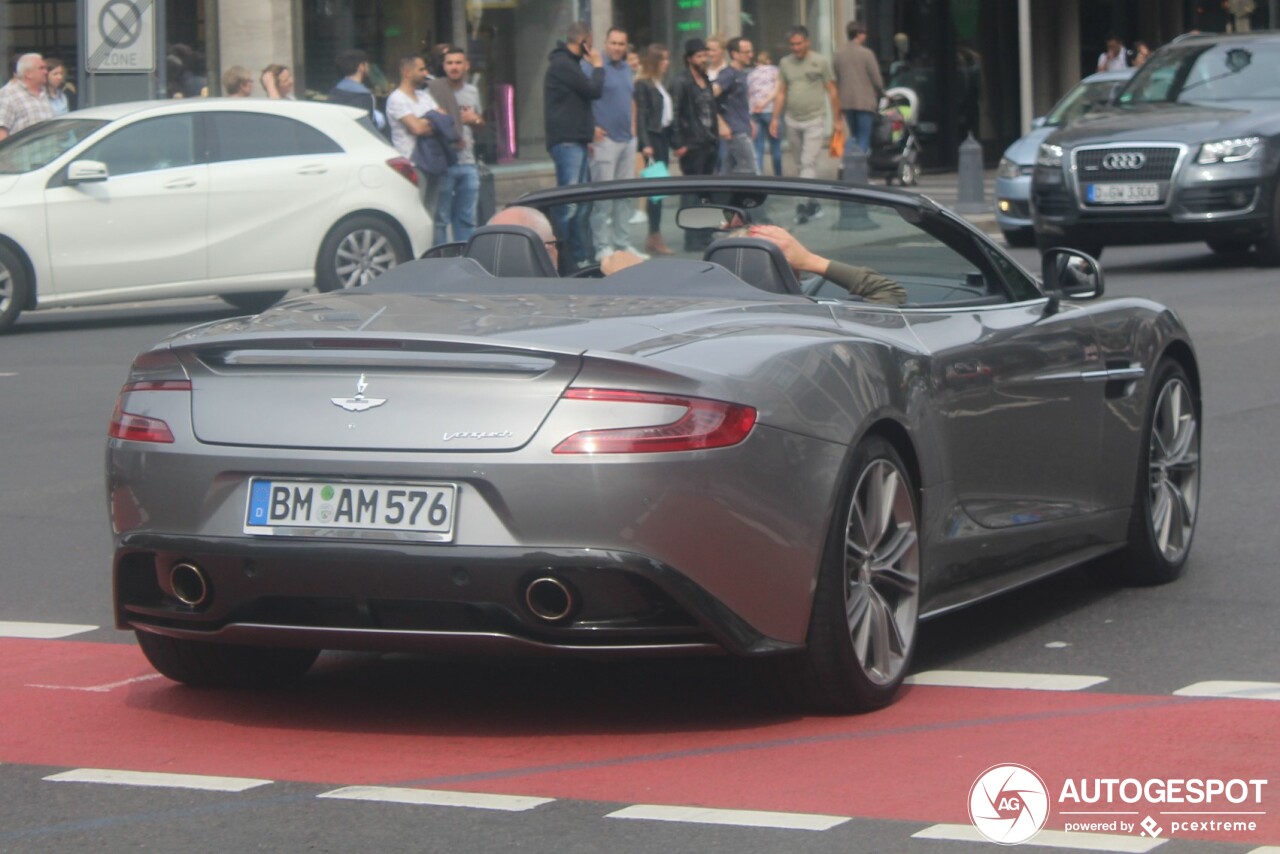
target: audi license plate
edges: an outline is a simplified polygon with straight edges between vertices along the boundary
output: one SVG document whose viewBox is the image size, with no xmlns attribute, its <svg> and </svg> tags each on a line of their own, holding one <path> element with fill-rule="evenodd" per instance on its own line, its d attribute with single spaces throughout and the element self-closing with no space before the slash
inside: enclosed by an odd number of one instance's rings
<svg viewBox="0 0 1280 854">
<path fill-rule="evenodd" d="M 251 478 L 245 530 L 249 534 L 287 536 L 343 536 L 373 539 L 384 533 L 387 539 L 449 542 L 453 541 L 457 485 L 450 483 L 400 483 L 300 481 Z"/>
<path fill-rule="evenodd" d="M 1150 204 L 1159 202 L 1159 185 L 1155 183 L 1111 183 L 1107 184 L 1087 184 L 1087 199 L 1090 203 L 1101 204 Z"/>
</svg>

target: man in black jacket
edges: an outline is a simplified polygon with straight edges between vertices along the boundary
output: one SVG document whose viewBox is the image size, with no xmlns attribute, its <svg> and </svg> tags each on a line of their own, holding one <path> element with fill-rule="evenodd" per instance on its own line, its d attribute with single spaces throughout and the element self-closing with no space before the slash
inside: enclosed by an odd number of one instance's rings
<svg viewBox="0 0 1280 854">
<path fill-rule="evenodd" d="M 670 92 L 673 104 L 672 152 L 679 160 L 682 173 L 686 175 L 710 175 L 716 172 L 718 156 L 718 117 L 712 85 L 705 74 L 710 52 L 701 38 L 692 38 L 686 41 L 684 50 L 685 66 L 675 78 Z M 685 231 L 685 251 L 699 251 L 711 242 L 711 232 Z"/>
<path fill-rule="evenodd" d="M 546 145 L 555 165 L 557 186 L 584 183 L 588 178 L 588 146 L 594 140 L 596 128 L 591 103 L 602 96 L 604 83 L 603 58 L 593 49 L 590 27 L 581 21 L 570 24 L 564 42 L 559 42 L 551 53 L 544 81 Z M 592 242 L 585 233 L 590 206 L 562 205 L 554 209 L 552 219 L 559 237 L 567 241 L 570 263 L 575 265 L 590 258 Z M 593 67 L 589 77 L 580 64 L 584 59 Z"/>
</svg>

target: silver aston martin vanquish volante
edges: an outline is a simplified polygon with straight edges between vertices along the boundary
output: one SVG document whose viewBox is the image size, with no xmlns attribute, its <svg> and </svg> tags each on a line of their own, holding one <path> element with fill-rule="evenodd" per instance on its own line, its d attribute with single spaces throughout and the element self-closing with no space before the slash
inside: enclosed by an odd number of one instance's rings
<svg viewBox="0 0 1280 854">
<path fill-rule="evenodd" d="M 1047 252 L 1041 282 L 965 222 L 917 195 L 808 181 L 734 177 L 624 181 L 537 192 L 463 244 L 447 244 L 358 288 L 291 299 L 260 315 L 215 322 L 176 333 L 136 358 L 112 418 L 107 460 L 117 620 L 164 675 L 189 684 L 271 684 L 303 674 L 321 649 L 527 652 L 584 656 L 727 653 L 769 659 L 807 707 L 851 712 L 889 703 L 909 669 L 919 621 L 1096 558 L 1102 571 L 1138 584 L 1170 581 L 1184 569 L 1198 512 L 1200 376 L 1187 332 L 1171 310 L 1143 299 L 1104 300 L 1098 263 L 1073 249 Z"/>
</svg>

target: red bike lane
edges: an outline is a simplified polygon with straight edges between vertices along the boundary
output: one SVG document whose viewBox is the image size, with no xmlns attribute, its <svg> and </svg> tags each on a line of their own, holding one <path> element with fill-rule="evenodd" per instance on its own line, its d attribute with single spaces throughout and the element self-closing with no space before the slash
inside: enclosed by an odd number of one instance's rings
<svg viewBox="0 0 1280 854">
<path fill-rule="evenodd" d="M 746 708 L 743 693 L 697 684 L 712 668 L 667 683 L 660 663 L 614 671 L 596 666 L 555 670 L 481 668 L 484 685 L 460 686 L 468 668 L 381 660 L 367 673 L 344 659 L 322 664 L 298 687 L 266 692 L 192 690 L 158 677 L 133 645 L 0 639 L 0 762 L 73 768 L 86 767 L 257 778 L 331 785 L 383 785 L 587 800 L 823 814 L 932 823 L 968 823 L 967 802 L 975 778 L 993 764 L 1017 763 L 1037 771 L 1055 801 L 1066 780 L 1264 779 L 1261 804 L 1055 805 L 1047 827 L 1063 829 L 1065 808 L 1138 811 L 1137 819 L 1162 811 L 1254 811 L 1255 832 L 1181 832 L 1178 836 L 1252 844 L 1280 844 L 1280 706 L 1276 702 L 1088 692 L 909 687 L 894 706 L 876 713 L 849 717 L 805 717 Z M 620 693 L 603 682 L 615 671 L 637 682 Z M 1163 826 L 1175 816 L 1155 814 Z"/>
</svg>

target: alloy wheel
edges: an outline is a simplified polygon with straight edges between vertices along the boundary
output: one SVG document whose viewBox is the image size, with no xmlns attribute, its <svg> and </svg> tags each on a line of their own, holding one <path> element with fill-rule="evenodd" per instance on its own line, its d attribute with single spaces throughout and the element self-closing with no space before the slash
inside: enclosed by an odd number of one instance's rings
<svg viewBox="0 0 1280 854">
<path fill-rule="evenodd" d="M 367 284 L 375 278 L 396 266 L 397 260 L 394 246 L 387 236 L 373 229 L 356 229 L 343 238 L 336 249 L 335 272 L 342 288 L 350 288 Z"/>
<path fill-rule="evenodd" d="M 881 686 L 899 677 L 909 657 L 916 625 L 919 590 L 919 546 L 914 509 L 908 480 L 889 459 L 875 459 L 864 470 L 856 486 L 846 528 L 844 565 L 845 615 L 854 653 L 868 679 Z"/>
<path fill-rule="evenodd" d="M 0 264 L 0 313 L 3 313 L 9 306 L 10 302 L 14 296 L 14 284 L 13 277 L 9 269 L 4 264 Z"/>
<path fill-rule="evenodd" d="M 1195 524 L 1198 500 L 1199 454 L 1199 438 L 1195 407 L 1189 389 L 1179 377 L 1169 380 L 1161 390 L 1154 412 L 1149 451 L 1149 479 L 1150 499 L 1148 503 L 1151 525 L 1156 545 L 1165 559 L 1171 563 L 1180 562 L 1188 549 Z"/>
</svg>

